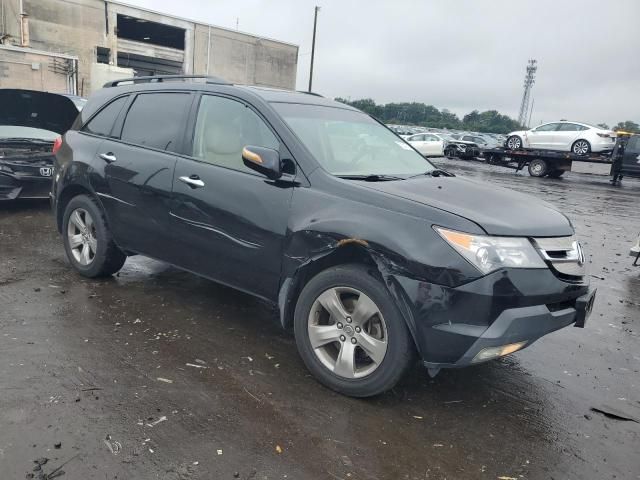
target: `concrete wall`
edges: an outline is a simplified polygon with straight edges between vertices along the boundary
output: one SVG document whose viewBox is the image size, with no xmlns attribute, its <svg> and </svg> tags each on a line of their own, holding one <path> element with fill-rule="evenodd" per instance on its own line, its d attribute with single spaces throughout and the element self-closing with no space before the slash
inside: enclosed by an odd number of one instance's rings
<svg viewBox="0 0 640 480">
<path fill-rule="evenodd" d="M 194 74 L 206 74 L 219 76 L 231 82 L 254 85 L 270 86 L 288 89 L 295 89 L 298 52 L 299 47 L 205 25 L 197 24 L 195 30 L 193 68 Z"/>
<path fill-rule="evenodd" d="M 6 47 L 0 46 L 0 88 L 15 88 L 44 91 L 56 93 L 74 93 L 68 82 L 67 75 L 53 71 L 54 58 L 45 54 L 12 50 Z M 67 59 L 58 59 L 57 61 L 66 63 Z"/>
<path fill-rule="evenodd" d="M 183 70 L 185 74 L 206 74 L 216 75 L 236 83 L 259 85 L 295 89 L 298 47 L 283 43 L 216 27 L 211 27 L 184 19 L 176 18 L 114 2 L 108 2 L 106 10 L 104 0 L 23 0 L 24 10 L 29 16 L 30 46 L 35 49 L 78 56 L 78 80 L 79 94 L 87 96 L 98 82 L 93 82 L 91 78 L 92 67 L 96 62 L 96 46 L 110 48 L 110 62 L 116 66 L 118 49 L 144 50 L 145 55 L 163 58 L 170 54 L 176 56 L 177 52 L 172 52 L 163 47 L 117 40 L 117 14 L 122 14 L 179 27 L 185 29 L 185 47 L 183 59 Z M 19 0 L 0 0 L 4 4 L 6 20 L 6 32 L 11 36 L 4 42 L 16 45 L 20 42 Z"/>
<path fill-rule="evenodd" d="M 109 81 L 113 81 L 125 78 L 130 78 L 134 76 L 134 73 L 132 69 L 117 67 L 117 66 L 95 63 L 91 67 L 91 82 L 90 87 L 92 91 L 100 89 Z"/>
<path fill-rule="evenodd" d="M 31 47 L 44 50 L 75 55 L 79 57 L 78 74 L 79 93 L 85 95 L 90 93 L 90 78 L 91 64 L 96 62 L 96 46 L 108 46 L 105 21 L 104 4 L 103 0 L 23 0 L 25 13 L 29 14 L 29 23 L 31 42 Z"/>
</svg>

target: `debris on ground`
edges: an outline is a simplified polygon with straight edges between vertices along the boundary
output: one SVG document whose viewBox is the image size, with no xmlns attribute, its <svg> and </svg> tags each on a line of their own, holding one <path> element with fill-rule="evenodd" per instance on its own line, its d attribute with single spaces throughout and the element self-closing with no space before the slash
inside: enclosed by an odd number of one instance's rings
<svg viewBox="0 0 640 480">
<path fill-rule="evenodd" d="M 145 425 L 148 427 L 153 427 L 165 421 L 167 421 L 167 417 L 165 416 L 161 416 L 161 417 L 154 421 Z"/>
<path fill-rule="evenodd" d="M 195 364 L 191 363 L 187 363 L 184 365 L 191 367 L 201 369 L 207 369 L 208 367 L 204 365 Z"/>
<path fill-rule="evenodd" d="M 107 447 L 113 455 L 117 455 L 121 452 L 122 448 L 122 446 L 120 442 L 113 440 L 112 439 L 111 435 L 108 434 L 105 439 L 104 442 Z"/>
<path fill-rule="evenodd" d="M 630 421 L 640 423 L 640 420 L 634 416 L 619 409 L 613 406 L 608 405 L 604 405 L 601 407 L 592 407 L 591 410 L 592 411 L 599 413 L 609 418 L 622 421 Z"/>
<path fill-rule="evenodd" d="M 157 380 L 162 382 L 172 384 L 173 382 L 174 381 L 166 378 L 158 377 L 157 376 Z"/>
</svg>

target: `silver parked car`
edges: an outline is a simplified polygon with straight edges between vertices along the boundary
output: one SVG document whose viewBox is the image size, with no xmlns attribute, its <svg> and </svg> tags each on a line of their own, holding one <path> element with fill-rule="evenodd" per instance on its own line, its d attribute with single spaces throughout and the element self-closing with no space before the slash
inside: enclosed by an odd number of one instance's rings
<svg viewBox="0 0 640 480">
<path fill-rule="evenodd" d="M 585 155 L 591 152 L 611 152 L 615 144 L 616 135 L 614 131 L 603 129 L 586 124 L 575 122 L 561 121 L 559 122 L 547 123 L 526 131 L 518 131 L 512 132 L 507 136 L 506 147 L 513 150 L 524 149 L 536 149 L 555 150 L 571 152 L 578 155 Z"/>
</svg>

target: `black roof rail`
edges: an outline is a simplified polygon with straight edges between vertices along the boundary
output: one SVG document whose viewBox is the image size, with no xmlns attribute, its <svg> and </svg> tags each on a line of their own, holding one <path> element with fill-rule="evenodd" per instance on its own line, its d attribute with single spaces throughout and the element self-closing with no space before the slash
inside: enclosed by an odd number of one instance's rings
<svg viewBox="0 0 640 480">
<path fill-rule="evenodd" d="M 295 92 L 300 93 L 307 94 L 319 97 L 324 98 L 324 96 L 318 93 L 309 91 L 302 91 L 298 90 Z"/>
<path fill-rule="evenodd" d="M 103 88 L 115 87 L 124 84 L 153 83 L 157 83 L 169 81 L 198 80 L 205 80 L 205 83 L 214 84 L 230 85 L 230 83 L 223 79 L 218 77 L 203 75 L 158 75 L 156 76 L 145 76 L 121 79 L 105 83 Z"/>
</svg>

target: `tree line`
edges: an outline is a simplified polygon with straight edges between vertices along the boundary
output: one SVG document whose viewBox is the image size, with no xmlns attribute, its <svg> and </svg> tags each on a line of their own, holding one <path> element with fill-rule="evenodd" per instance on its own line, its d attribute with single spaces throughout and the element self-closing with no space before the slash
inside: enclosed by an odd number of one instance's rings
<svg viewBox="0 0 640 480">
<path fill-rule="evenodd" d="M 378 104 L 371 98 L 362 99 L 351 101 L 339 97 L 334 100 L 353 106 L 388 124 L 414 125 L 438 128 L 455 129 L 489 133 L 505 134 L 513 131 L 527 129 L 515 120 L 494 110 L 489 110 L 481 112 L 474 110 L 466 115 L 461 119 L 454 113 L 446 109 L 440 110 L 432 105 L 416 102 L 410 102 Z M 640 127 L 636 122 L 626 121 L 618 124 L 612 129 L 640 133 Z M 610 129 L 606 124 L 597 124 L 600 128 Z"/>
<path fill-rule="evenodd" d="M 363 111 L 386 123 L 394 124 L 415 125 L 429 127 L 466 130 L 490 133 L 506 133 L 524 128 L 513 119 L 494 110 L 490 110 L 482 112 L 475 110 L 466 115 L 461 119 L 454 113 L 446 109 L 440 110 L 432 105 L 416 102 L 378 104 L 371 98 L 351 101 L 343 98 L 336 98 L 334 100 L 350 105 Z"/>
</svg>

